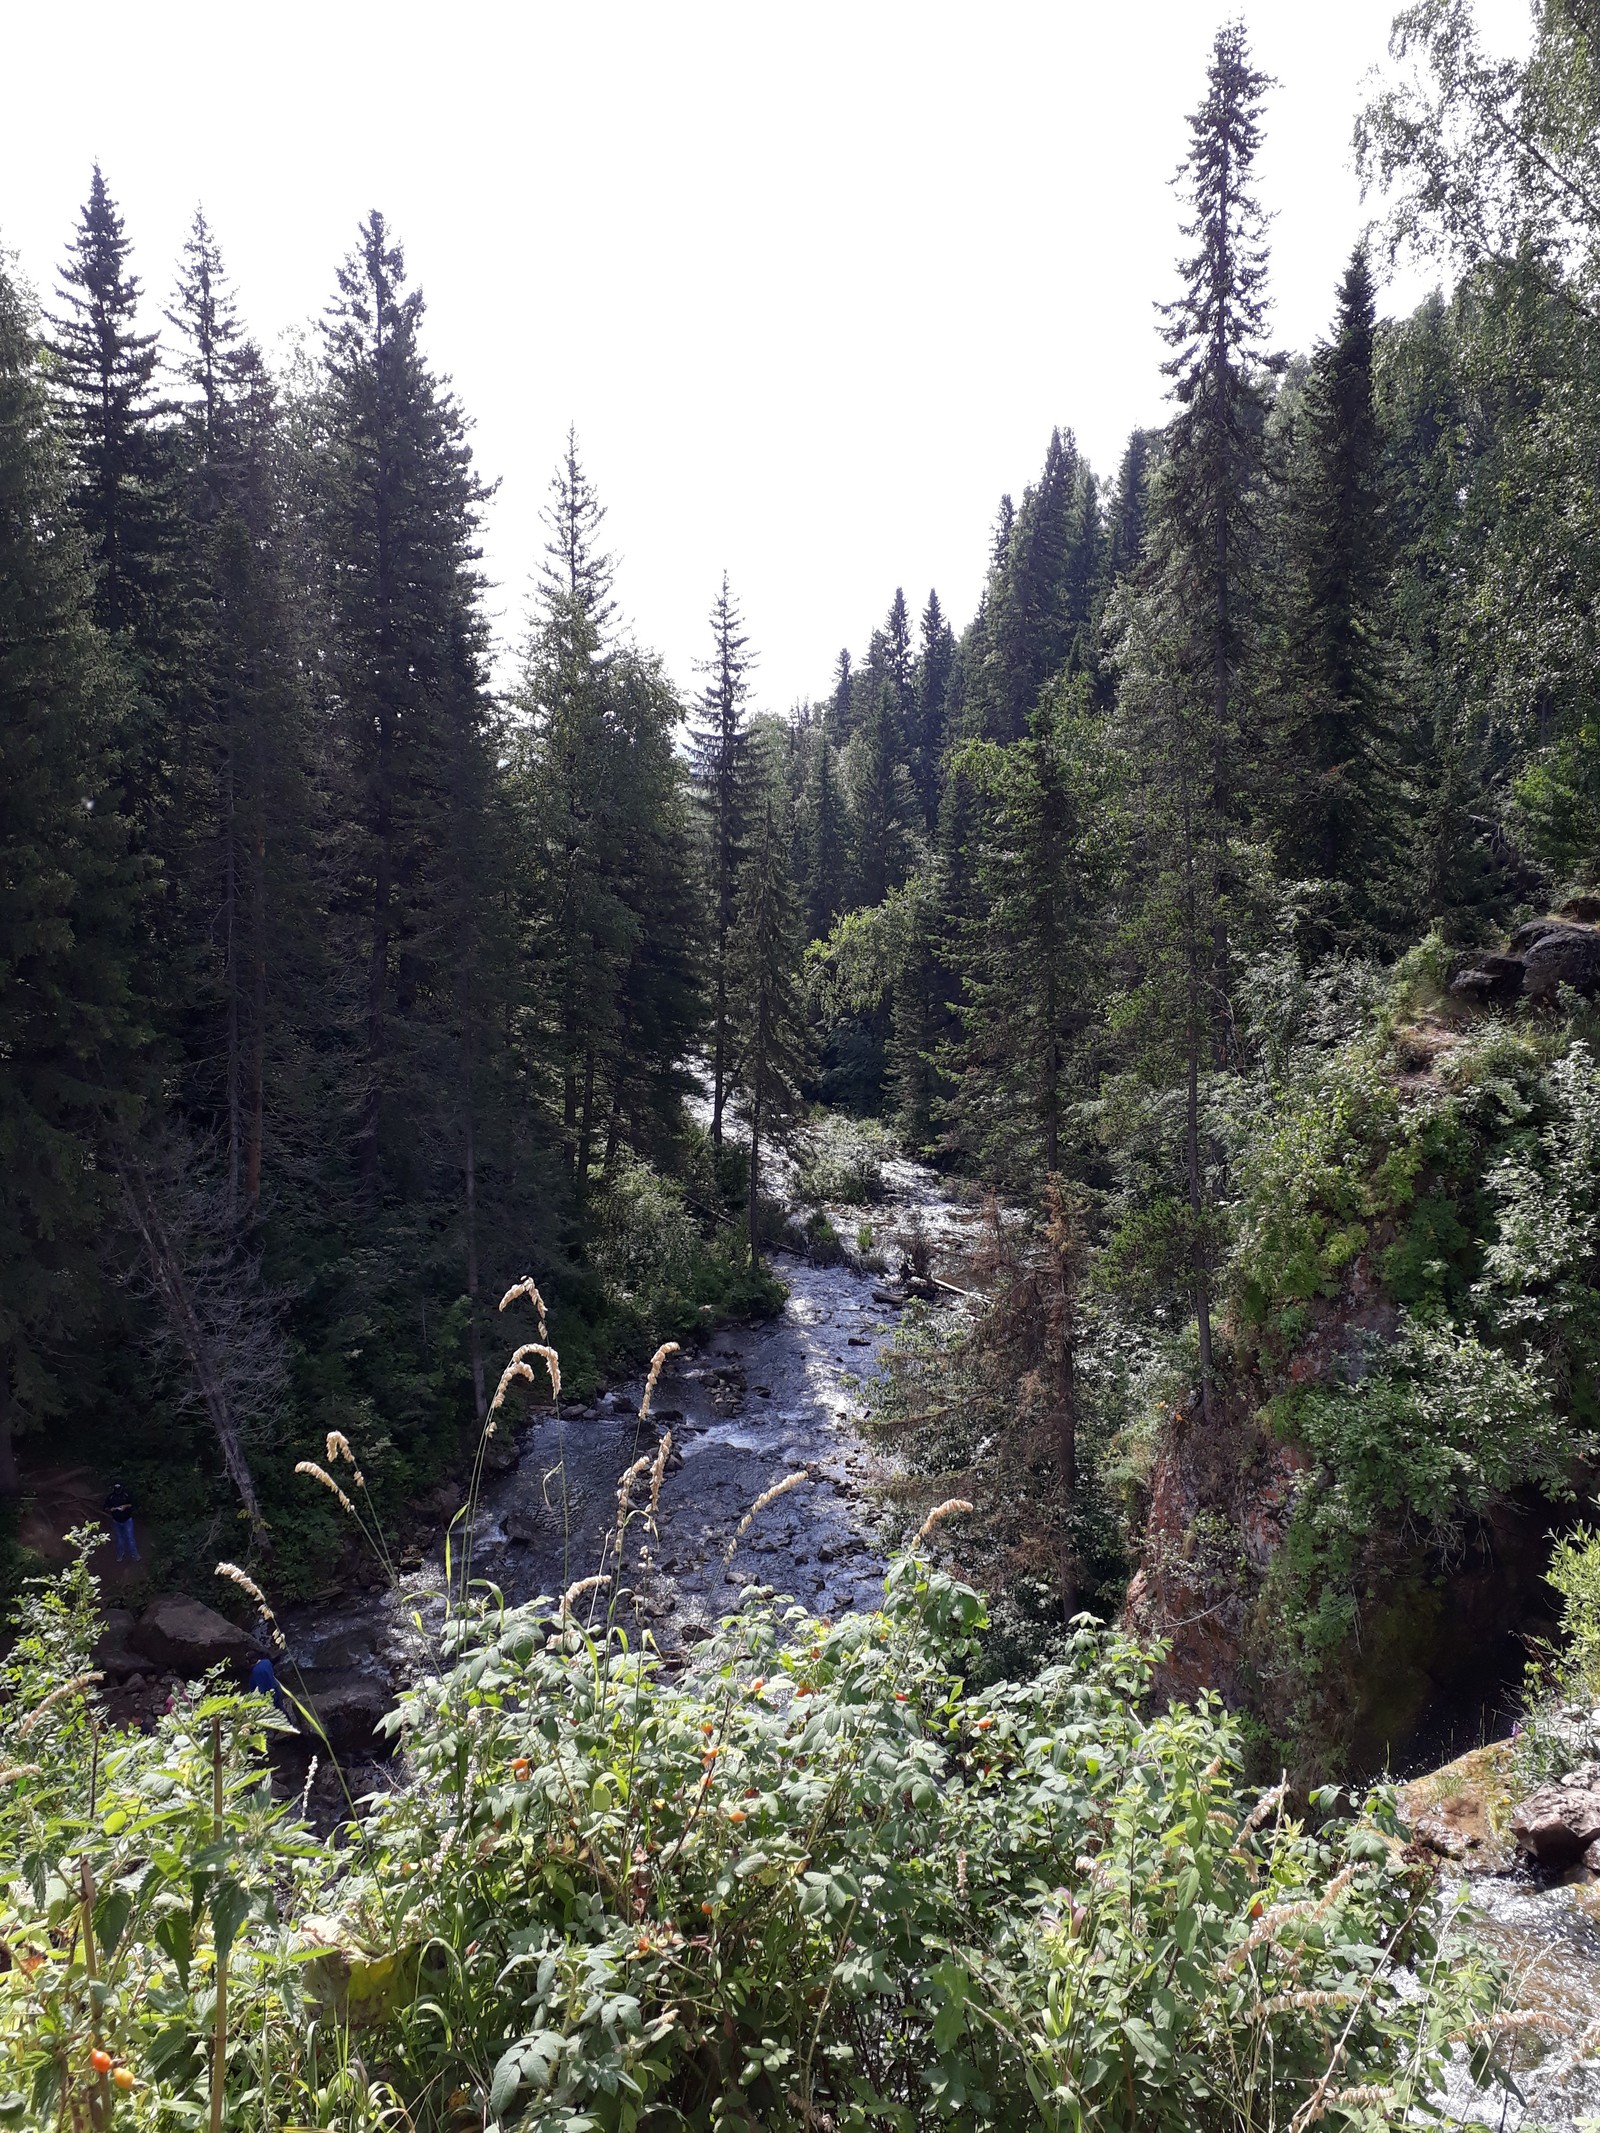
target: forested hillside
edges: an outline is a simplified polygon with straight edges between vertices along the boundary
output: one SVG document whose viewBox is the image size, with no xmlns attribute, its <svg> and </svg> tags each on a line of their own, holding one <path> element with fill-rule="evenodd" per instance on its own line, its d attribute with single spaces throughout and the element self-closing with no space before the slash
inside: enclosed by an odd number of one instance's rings
<svg viewBox="0 0 1600 2133">
<path fill-rule="evenodd" d="M 1527 63 L 1485 59 L 1462 9 L 1422 0 L 1396 31 L 1403 68 L 1359 120 L 1358 151 L 1385 221 L 1328 275 L 1327 333 L 1298 354 L 1273 339 L 1271 241 L 1255 173 L 1271 96 L 1237 26 L 1218 32 L 1176 184 L 1176 278 L 1161 307 L 1171 418 L 1096 472 L 1063 422 L 1021 498 L 1000 498 L 977 614 L 949 616 L 936 591 L 870 588 L 812 702 L 770 712 L 738 602 L 737 527 L 689 695 L 622 623 L 616 569 L 575 435 L 550 481 L 547 545 L 513 662 L 496 666 L 477 551 L 487 489 L 395 231 L 367 217 L 296 360 L 266 361 L 203 215 L 175 267 L 143 261 L 98 168 L 51 292 L 0 285 L 0 1492 L 68 1456 L 131 1482 L 173 1566 L 226 1533 L 293 1591 L 335 1536 L 286 1479 L 331 1428 L 359 1437 L 377 1498 L 399 1507 L 451 1468 L 486 1413 L 490 1313 L 507 1287 L 537 1279 L 572 1391 L 777 1295 L 760 1253 L 779 1223 L 760 1160 L 816 1105 L 887 1121 L 907 1148 L 1001 1199 L 989 1315 L 909 1331 L 878 1407 L 914 1466 L 966 1476 L 980 1505 L 970 1549 L 1023 1636 L 1162 1585 L 1145 1530 L 1179 1433 L 1295 1448 L 1301 1503 L 1342 1481 L 1333 1417 L 1367 1372 L 1347 1340 L 1297 1347 L 1364 1282 L 1383 1298 L 1368 1328 L 1422 1404 L 1403 1426 L 1430 1443 L 1447 1426 L 1423 1394 L 1469 1364 L 1516 1391 L 1493 1472 L 1466 1449 L 1407 1575 L 1440 1576 L 1464 1529 L 1519 1491 L 1578 1487 L 1596 1403 L 1591 1357 L 1532 1257 L 1509 1288 L 1508 1179 L 1589 1117 L 1600 789 L 1596 656 L 1600 329 L 1594 306 L 1600 33 L 1576 0 L 1547 0 Z M 1361 1572 L 1319 1526 L 1291 1602 L 1324 1656 L 1361 1615 Z M 1389 245 L 1434 255 L 1440 291 L 1407 317 L 1379 315 Z M 1567 944 L 1542 980 L 1507 977 L 1511 930 L 1564 908 Z M 1192 1568 L 1206 1531 L 1248 1514 L 1220 1483 L 1199 1489 L 1164 1543 Z M 1301 1675 L 1276 1698 L 1244 1679 L 1279 1738 L 1323 1693 Z M 1596 1249 L 1581 1215 L 1561 1264 L 1587 1300 Z M 1399 1262 L 1398 1209 L 1432 1210 Z M 1315 1379 L 1323 1408 L 1278 1397 Z"/>
</svg>

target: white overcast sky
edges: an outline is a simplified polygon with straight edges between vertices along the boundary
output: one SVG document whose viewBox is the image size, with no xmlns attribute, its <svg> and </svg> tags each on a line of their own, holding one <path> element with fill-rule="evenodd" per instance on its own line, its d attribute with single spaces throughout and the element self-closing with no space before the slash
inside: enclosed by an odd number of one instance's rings
<svg viewBox="0 0 1600 2133">
<path fill-rule="evenodd" d="M 319 314 L 362 212 L 382 207 L 428 300 L 427 347 L 470 411 L 480 471 L 500 483 L 485 537 L 498 628 L 519 635 L 547 481 L 569 419 L 605 503 L 625 612 L 688 685 L 720 571 L 729 570 L 759 656 L 758 698 L 771 709 L 824 690 L 840 643 L 860 648 L 900 583 L 918 609 L 932 584 L 959 625 L 976 603 L 996 500 L 1037 473 L 1052 424 L 1066 424 L 1108 478 L 1129 427 L 1163 417 L 1154 300 L 1171 295 L 1179 236 L 1171 179 L 1224 0 L 790 0 L 457 0 L 453 7 L 387 0 L 30 5 L 0 0 L 8 86 L 0 149 L 0 239 L 46 297 L 96 155 L 123 210 L 154 317 L 196 202 L 205 204 L 255 334 L 267 346 Z M 1273 226 L 1278 342 L 1302 348 L 1324 328 L 1337 275 L 1364 215 L 1350 163 L 1349 134 L 1364 75 L 1383 58 L 1393 0 L 1244 0 L 1257 62 L 1276 77 L 1260 178 Z M 1522 41 L 1526 0 L 1478 0 L 1492 42 Z"/>
</svg>

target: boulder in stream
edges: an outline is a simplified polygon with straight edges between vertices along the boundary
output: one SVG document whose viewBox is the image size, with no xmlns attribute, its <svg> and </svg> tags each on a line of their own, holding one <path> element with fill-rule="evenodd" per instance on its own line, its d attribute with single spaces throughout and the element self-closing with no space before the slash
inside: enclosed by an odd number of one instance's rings
<svg viewBox="0 0 1600 2133">
<path fill-rule="evenodd" d="M 379 1723 L 395 1701 L 386 1683 L 374 1674 L 350 1673 L 308 1677 L 309 1700 L 330 1745 L 340 1756 L 388 1755 L 393 1745 L 376 1731 Z"/>
<path fill-rule="evenodd" d="M 133 1647 L 131 1640 L 137 1619 L 133 1611 L 125 1608 L 110 1607 L 103 1610 L 101 1633 L 93 1647 L 93 1663 L 95 1668 L 112 1680 L 121 1680 L 141 1674 L 150 1664 L 149 1658 Z"/>
<path fill-rule="evenodd" d="M 151 1601 L 126 1639 L 135 1653 L 190 1680 L 221 1664 L 250 1664 L 259 1654 L 259 1648 L 250 1634 L 198 1600 L 183 1594 L 168 1594 Z"/>
<path fill-rule="evenodd" d="M 1536 1788 L 1513 1811 L 1511 1826 L 1520 1852 L 1543 1871 L 1561 1873 L 1581 1863 L 1600 1868 L 1600 1762 L 1585 1762 L 1559 1779 Z"/>
</svg>

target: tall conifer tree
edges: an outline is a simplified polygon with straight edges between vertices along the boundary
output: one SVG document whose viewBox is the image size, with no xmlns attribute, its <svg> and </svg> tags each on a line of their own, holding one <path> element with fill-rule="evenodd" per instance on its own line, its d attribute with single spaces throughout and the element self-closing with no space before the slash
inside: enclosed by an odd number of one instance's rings
<svg viewBox="0 0 1600 2133">
<path fill-rule="evenodd" d="M 732 970 L 738 1069 L 750 1133 L 747 1193 L 747 1228 L 752 1262 L 760 1256 L 759 1195 L 761 1150 L 799 1112 L 805 1030 L 799 975 L 801 947 L 799 919 L 788 860 L 788 839 L 778 816 L 777 796 L 766 794 L 740 874 L 736 928 L 732 943 Z"/>
<path fill-rule="evenodd" d="M 1312 359 L 1303 400 L 1287 510 L 1289 581 L 1286 680 L 1288 724 L 1285 772 L 1289 795 L 1279 863 L 1292 877 L 1321 879 L 1343 892 L 1334 931 L 1368 940 L 1395 899 L 1397 793 L 1384 663 L 1382 602 L 1387 572 L 1381 441 L 1374 398 L 1375 294 L 1365 246 L 1357 246 L 1340 286 L 1333 336 Z"/>
<path fill-rule="evenodd" d="M 60 1403 L 59 1374 L 72 1339 L 89 1348 L 104 1260 L 105 1168 L 95 1149 L 112 1120 L 138 1109 L 140 1024 L 131 987 L 134 920 L 145 877 L 127 853 L 126 826 L 116 807 L 115 748 L 126 707 L 125 680 L 91 620 L 92 578 L 66 499 L 70 463 L 49 418 L 30 316 L 0 265 L 0 1062 L 0 1496 L 16 1493 L 13 1433 L 37 1427 Z"/>
<path fill-rule="evenodd" d="M 421 293 L 407 288 L 403 255 L 379 212 L 371 213 L 338 277 L 338 295 L 327 320 L 327 436 L 323 470 L 330 640 L 328 663 L 344 735 L 351 816 L 341 858 L 363 974 L 355 1154 L 368 1212 L 446 1137 L 461 1141 L 467 1095 L 461 1070 L 459 971 L 474 955 L 474 910 L 452 855 L 482 804 L 490 739 L 475 558 L 477 517 L 483 492 L 473 472 L 460 409 L 426 364 L 420 345 Z"/>
<path fill-rule="evenodd" d="M 710 617 L 714 650 L 701 669 L 706 678 L 691 745 L 696 784 L 706 825 L 712 924 L 710 933 L 712 1096 L 711 1137 L 714 1149 L 720 1150 L 731 1061 L 730 958 L 739 876 L 745 853 L 749 809 L 748 720 L 749 677 L 752 661 L 738 606 L 725 573 Z"/>
<path fill-rule="evenodd" d="M 1192 211 L 1183 231 L 1196 247 L 1181 263 L 1184 291 L 1165 311 L 1175 412 L 1155 500 L 1147 581 L 1122 640 L 1123 694 L 1144 782 L 1146 840 L 1137 852 L 1145 965 L 1140 1023 L 1148 1070 L 1161 1082 L 1175 1070 L 1184 1092 L 1182 1253 L 1198 1330 L 1202 1401 L 1212 1413 L 1213 1162 L 1202 1123 L 1202 1079 L 1231 1060 L 1232 907 L 1241 889 L 1235 848 L 1248 820 L 1247 791 L 1262 750 L 1253 729 L 1265 376 L 1266 225 L 1252 186 L 1266 78 L 1251 65 L 1243 27 L 1231 23 L 1216 34 L 1203 103 L 1190 119 L 1191 148 L 1179 175 Z"/>
<path fill-rule="evenodd" d="M 934 589 L 930 591 L 920 622 L 920 645 L 915 684 L 916 722 L 911 753 L 912 776 L 920 806 L 925 833 L 931 838 L 937 823 L 941 765 L 944 748 L 949 689 L 955 657 L 955 640 Z"/>
</svg>

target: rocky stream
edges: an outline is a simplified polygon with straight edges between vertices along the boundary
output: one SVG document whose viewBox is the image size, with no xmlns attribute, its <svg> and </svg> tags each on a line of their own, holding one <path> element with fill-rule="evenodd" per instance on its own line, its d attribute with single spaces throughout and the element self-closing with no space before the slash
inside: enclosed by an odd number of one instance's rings
<svg viewBox="0 0 1600 2133">
<path fill-rule="evenodd" d="M 485 1475 L 471 1525 L 459 1518 L 420 1566 L 403 1572 L 393 1588 L 289 1612 L 287 1679 L 317 1710 L 356 1790 L 396 1782 L 373 1731 L 407 1679 L 430 1663 L 447 1577 L 489 1580 L 510 1604 L 560 1592 L 603 1567 L 612 1581 L 589 1604 L 653 1638 L 668 1656 L 701 1638 L 751 1584 L 771 1588 L 826 1616 L 876 1603 L 886 1554 L 904 1521 L 879 1485 L 890 1478 L 860 1427 L 865 1388 L 906 1301 L 898 1275 L 908 1257 L 959 1289 L 978 1211 L 925 1167 L 900 1160 L 885 1165 L 886 1199 L 871 1207 L 828 1210 L 841 1236 L 869 1224 L 875 1272 L 848 1260 L 822 1266 L 788 1253 L 776 1261 L 790 1294 L 776 1319 L 722 1330 L 701 1350 L 671 1360 L 645 1422 L 637 1416 L 643 1381 L 617 1387 L 592 1404 L 534 1414 Z M 1505 1743 L 1489 1746 L 1406 1788 L 1419 1839 L 1438 1855 L 1460 1931 L 1495 1950 L 1514 1976 L 1518 2004 L 1543 2020 L 1517 2032 L 1518 2095 L 1475 2090 L 1462 2063 L 1440 2105 L 1446 2122 L 1561 2133 L 1600 2122 L 1600 1936 L 1600 1886 L 1535 1873 L 1509 1842 L 1504 1811 Z M 621 1566 L 612 1557 L 619 1477 L 672 1433 L 653 1538 L 633 1524 Z M 740 1529 L 756 1498 L 795 1473 L 806 1478 Z M 181 1667 L 182 1624 L 174 1614 L 168 1668 Z M 324 1813 L 336 1815 L 340 1797 L 323 1770 Z"/>
</svg>

